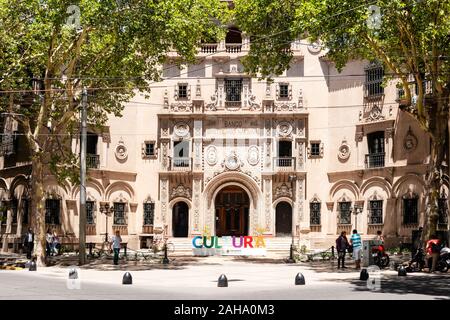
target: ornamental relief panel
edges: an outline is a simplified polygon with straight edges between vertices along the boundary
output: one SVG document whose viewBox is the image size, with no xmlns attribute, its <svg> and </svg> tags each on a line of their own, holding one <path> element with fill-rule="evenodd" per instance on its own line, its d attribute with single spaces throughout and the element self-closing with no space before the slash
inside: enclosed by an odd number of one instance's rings
<svg viewBox="0 0 450 320">
<path fill-rule="evenodd" d="M 180 184 L 176 187 L 172 188 L 170 199 L 173 199 L 177 197 L 183 197 L 189 199 L 191 199 L 191 190 L 190 188 L 183 185 L 184 184 Z"/>
<path fill-rule="evenodd" d="M 292 198 L 293 196 L 293 192 L 292 187 L 289 186 L 285 183 L 282 184 L 275 188 L 274 195 L 274 200 L 279 199 L 277 198 L 285 197 Z"/>
</svg>

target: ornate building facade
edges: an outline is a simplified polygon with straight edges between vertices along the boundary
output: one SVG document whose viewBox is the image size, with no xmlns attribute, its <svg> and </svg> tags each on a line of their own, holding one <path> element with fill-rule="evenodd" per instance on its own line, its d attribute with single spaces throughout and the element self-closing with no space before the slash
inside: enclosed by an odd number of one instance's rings
<svg viewBox="0 0 450 320">
<path fill-rule="evenodd" d="M 333 245 L 338 233 L 356 228 L 365 238 L 371 238 L 381 229 L 390 245 L 411 241 L 411 231 L 424 224 L 425 201 L 424 182 L 429 153 L 429 139 L 410 116 L 399 110 L 398 102 L 401 97 L 393 81 L 382 87 L 383 68 L 364 61 L 352 61 L 339 74 L 320 46 L 299 41 L 292 44 L 293 58 L 290 68 L 271 81 L 260 81 L 245 74 L 240 60 L 248 51 L 250 43 L 246 37 L 227 36 L 224 42 L 201 45 L 196 65 L 177 65 L 178 56 L 172 53 L 162 68 L 163 82 L 153 84 L 148 96 L 139 94 L 125 106 L 122 118 L 111 117 L 103 130 L 91 130 L 88 137 L 87 242 L 102 242 L 106 234 L 119 230 L 130 248 L 146 248 L 154 234 L 164 229 L 170 237 L 185 238 L 206 233 L 213 235 L 248 235 L 263 234 L 269 237 L 294 237 L 309 248 L 325 248 Z M 13 248 L 29 222 L 28 180 L 31 168 L 18 152 L 2 153 L 0 190 L 4 220 L 2 228 L 3 248 Z M 66 242 L 77 241 L 79 187 L 68 184 L 58 185 L 50 175 L 47 180 L 46 223 L 59 233 Z M 441 192 L 439 230 L 448 231 L 448 174 Z M 73 151 L 79 150 L 79 141 L 73 140 Z"/>
</svg>

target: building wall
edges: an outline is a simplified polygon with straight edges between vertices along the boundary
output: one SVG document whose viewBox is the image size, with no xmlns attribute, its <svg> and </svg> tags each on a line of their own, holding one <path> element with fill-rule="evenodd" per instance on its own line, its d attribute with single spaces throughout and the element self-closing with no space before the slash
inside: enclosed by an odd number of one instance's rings
<svg viewBox="0 0 450 320">
<path fill-rule="evenodd" d="M 162 68 L 164 81 L 152 84 L 148 97 L 139 93 L 126 105 L 121 118 L 111 116 L 106 127 L 99 134 L 97 150 L 100 161 L 99 168 L 89 170 L 88 200 L 95 201 L 95 225 L 89 228 L 87 242 L 101 242 L 105 235 L 119 229 L 131 248 L 140 248 L 142 239 L 155 235 L 156 230 L 166 230 L 169 236 L 173 235 L 172 211 L 177 202 L 185 202 L 189 208 L 189 236 L 215 232 L 215 218 L 214 203 L 218 193 L 226 186 L 240 186 L 250 197 L 249 235 L 261 233 L 276 237 L 277 204 L 284 201 L 292 206 L 292 234 L 308 247 L 330 247 L 341 230 L 357 228 L 364 238 L 373 237 L 377 230 L 382 230 L 390 245 L 410 241 L 411 231 L 424 224 L 424 176 L 429 153 L 429 139 L 412 118 L 397 108 L 395 82 L 390 82 L 381 97 L 375 99 L 364 97 L 366 61 L 352 61 L 339 73 L 323 52 L 316 52 L 296 41 L 293 45 L 294 59 L 290 69 L 270 83 L 246 76 L 239 61 L 249 47 L 244 44 L 240 53 L 221 52 L 225 43 L 219 44 L 216 54 L 199 53 L 199 64 L 176 68 L 174 62 L 178 58 L 174 53 Z M 48 197 L 56 197 L 62 200 L 62 225 L 56 229 L 69 241 L 78 234 L 78 212 L 79 188 L 70 185 L 58 186 L 51 178 L 47 183 Z M 384 132 L 384 166 L 367 168 L 366 156 L 369 152 L 368 135 L 378 131 Z M 112 206 L 114 202 L 125 202 L 127 227 L 112 227 L 112 217 L 107 218 L 99 209 L 107 203 Z M 242 102 L 238 107 L 227 104 L 224 79 L 243 78 Z M 417 224 L 404 225 L 402 221 L 403 197 L 418 196 L 419 220 Z M 189 167 L 173 167 L 174 141 L 189 141 Z M 338 202 L 346 200 L 361 207 L 361 213 L 352 212 L 350 225 L 338 225 Z M 383 225 L 371 225 L 368 220 L 369 200 L 383 200 Z M 143 226 L 143 202 L 155 203 L 155 215 L 153 226 Z M 292 141 L 292 160 L 278 160 L 278 146 L 280 140 Z M 13 192 L 13 181 L 19 173 L 2 170 L 4 193 Z M 321 224 L 310 224 L 310 204 L 313 200 L 321 204 Z M 144 141 L 155 141 L 156 153 L 154 157 L 143 157 Z M 182 99 L 176 96 L 179 83 L 188 84 L 188 98 Z M 280 82 L 289 84 L 289 97 L 284 99 L 278 97 Z M 311 140 L 320 143 L 320 156 L 310 156 Z M 408 139 L 413 142 L 409 149 L 404 145 Z M 75 140 L 73 146 L 75 152 L 79 147 Z"/>
</svg>

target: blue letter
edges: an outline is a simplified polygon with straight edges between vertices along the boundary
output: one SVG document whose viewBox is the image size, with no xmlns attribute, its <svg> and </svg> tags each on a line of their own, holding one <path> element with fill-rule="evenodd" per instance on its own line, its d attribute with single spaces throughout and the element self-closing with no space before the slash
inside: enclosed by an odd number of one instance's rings
<svg viewBox="0 0 450 320">
<path fill-rule="evenodd" d="M 201 236 L 197 236 L 193 238 L 192 243 L 193 247 L 196 248 L 202 248 L 202 247 L 201 243 L 200 245 L 196 245 L 196 240 L 203 238 Z"/>
</svg>

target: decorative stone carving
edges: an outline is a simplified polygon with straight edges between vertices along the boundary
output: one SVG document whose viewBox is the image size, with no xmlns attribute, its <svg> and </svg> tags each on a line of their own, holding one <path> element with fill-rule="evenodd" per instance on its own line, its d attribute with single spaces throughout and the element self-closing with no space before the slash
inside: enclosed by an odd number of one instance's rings
<svg viewBox="0 0 450 320">
<path fill-rule="evenodd" d="M 176 187 L 172 189 L 171 195 L 171 199 L 173 199 L 177 197 L 183 197 L 189 199 L 191 199 L 191 190 L 190 188 L 185 186 L 182 184 L 181 184 Z"/>
<path fill-rule="evenodd" d="M 193 192 L 194 200 L 194 231 L 199 231 L 200 210 L 200 199 L 201 187 L 200 189 L 201 180 L 197 179 L 195 179 L 193 183 L 194 183 L 194 194 Z"/>
<path fill-rule="evenodd" d="M 298 167 L 299 169 L 303 169 L 304 161 L 304 156 L 305 142 L 301 141 L 298 144 Z"/>
<path fill-rule="evenodd" d="M 345 139 L 344 139 L 341 144 L 338 150 L 338 156 L 339 160 L 343 161 L 347 161 L 349 159 L 350 155 L 350 147 Z"/>
<path fill-rule="evenodd" d="M 184 122 L 179 122 L 181 123 L 177 123 L 174 127 L 174 134 L 178 137 L 185 137 L 189 135 L 189 129 L 190 131 L 189 125 Z"/>
<path fill-rule="evenodd" d="M 247 160 L 249 164 L 253 166 L 258 164 L 259 162 L 259 148 L 256 146 L 250 146 L 248 150 L 248 155 Z"/>
<path fill-rule="evenodd" d="M 355 136 L 355 140 L 358 142 L 362 142 L 363 140 L 364 135 L 362 131 L 357 131 L 359 132 L 356 132 Z"/>
<path fill-rule="evenodd" d="M 411 129 L 411 127 L 409 127 L 408 131 L 404 139 L 403 145 L 406 152 L 411 152 L 415 150 L 416 148 L 418 143 L 418 139 L 417 138 L 413 133 Z"/>
<path fill-rule="evenodd" d="M 294 102 L 277 102 L 273 105 L 275 106 L 275 111 L 293 111 L 296 107 L 296 103 Z"/>
<path fill-rule="evenodd" d="M 170 110 L 174 112 L 191 112 L 193 107 L 193 104 L 190 102 L 177 102 L 171 104 Z"/>
<path fill-rule="evenodd" d="M 338 199 L 338 202 L 351 202 L 351 199 L 347 196 L 345 192 L 344 192 L 342 196 Z"/>
<path fill-rule="evenodd" d="M 234 171 L 240 169 L 240 168 L 243 164 L 234 151 L 232 152 L 231 152 L 229 156 L 227 156 L 225 160 L 222 162 L 222 166 L 231 171 Z"/>
<path fill-rule="evenodd" d="M 167 109 L 169 108 L 169 104 L 168 91 L 169 90 L 165 89 L 164 94 L 164 108 Z"/>
<path fill-rule="evenodd" d="M 128 156 L 128 153 L 127 148 L 124 143 L 121 137 L 115 149 L 115 155 L 118 160 L 126 160 Z"/>
<path fill-rule="evenodd" d="M 303 108 L 303 90 L 301 89 L 299 89 L 298 104 L 298 108 Z"/>
<path fill-rule="evenodd" d="M 251 93 L 251 91 L 249 91 L 247 103 L 249 107 L 249 110 L 253 111 L 260 110 L 261 106 L 260 104 L 256 102 L 256 96 Z"/>
<path fill-rule="evenodd" d="M 168 185 L 168 181 L 167 179 L 163 179 L 162 181 L 161 179 L 161 212 L 163 224 L 167 223 L 166 222 L 167 209 L 167 205 Z"/>
<path fill-rule="evenodd" d="M 277 132 L 279 136 L 283 137 L 287 137 L 291 135 L 293 129 L 292 124 L 286 121 L 282 121 L 278 123 L 277 128 Z"/>
<path fill-rule="evenodd" d="M 196 87 L 196 98 L 201 98 L 201 89 L 200 80 L 197 80 Z"/>
<path fill-rule="evenodd" d="M 271 181 L 270 179 L 266 179 L 265 182 L 265 217 L 266 227 L 266 231 L 270 232 L 271 220 L 271 206 L 270 208 L 271 201 L 270 196 L 271 198 Z"/>
<path fill-rule="evenodd" d="M 388 128 L 384 131 L 386 132 L 386 137 L 389 138 L 393 138 L 394 136 L 395 129 L 391 127 L 392 128 Z"/>
<path fill-rule="evenodd" d="M 385 118 L 382 114 L 382 107 L 377 104 L 373 104 L 369 112 L 369 117 L 365 120 L 368 121 L 377 121 L 382 120 Z"/>
<path fill-rule="evenodd" d="M 211 111 L 215 111 L 217 110 L 218 100 L 218 91 L 216 90 L 214 95 L 212 95 L 210 99 L 211 101 L 207 104 L 206 105 L 206 109 Z"/>
<path fill-rule="evenodd" d="M 281 197 L 285 197 L 292 198 L 293 194 L 292 188 L 290 187 L 284 183 L 283 184 L 275 189 L 275 193 L 274 198 L 277 199 Z"/>
<path fill-rule="evenodd" d="M 320 52 L 321 52 L 322 48 L 320 41 L 316 41 L 316 42 L 311 43 L 308 47 L 309 52 L 314 53 L 312 54 L 316 54 Z"/>
<path fill-rule="evenodd" d="M 369 197 L 370 202 L 371 201 L 382 200 L 384 199 L 378 194 L 377 190 L 374 190 L 373 194 Z"/>
<path fill-rule="evenodd" d="M 214 146 L 212 145 L 207 147 L 205 155 L 206 159 L 206 161 L 210 166 L 214 166 L 217 162 L 217 148 Z"/>
</svg>

